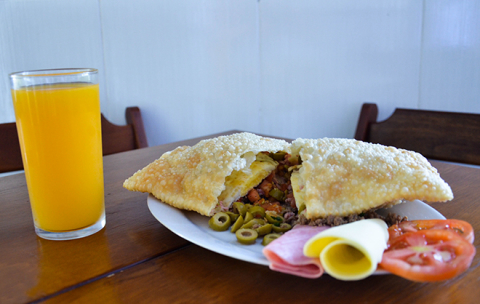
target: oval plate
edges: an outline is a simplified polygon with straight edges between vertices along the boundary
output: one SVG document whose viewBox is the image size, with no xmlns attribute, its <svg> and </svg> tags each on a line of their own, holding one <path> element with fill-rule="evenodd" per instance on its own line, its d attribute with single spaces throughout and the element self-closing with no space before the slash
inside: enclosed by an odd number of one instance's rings
<svg viewBox="0 0 480 304">
<path fill-rule="evenodd" d="M 182 210 L 173 207 L 160 201 L 151 195 L 149 195 L 147 201 L 148 207 L 153 216 L 161 223 L 175 234 L 197 245 L 220 254 L 248 262 L 268 266 L 269 263 L 262 253 L 261 239 L 258 239 L 256 243 L 252 245 L 242 245 L 236 241 L 235 235 L 229 231 L 220 232 L 214 231 L 208 227 L 208 223 L 209 217 L 203 216 L 195 212 Z M 385 215 L 392 211 L 401 216 L 407 216 L 409 220 L 430 219 L 446 219 L 443 215 L 428 205 L 420 201 L 417 200 L 396 205 L 393 208 L 376 210 L 378 214 Z"/>
</svg>

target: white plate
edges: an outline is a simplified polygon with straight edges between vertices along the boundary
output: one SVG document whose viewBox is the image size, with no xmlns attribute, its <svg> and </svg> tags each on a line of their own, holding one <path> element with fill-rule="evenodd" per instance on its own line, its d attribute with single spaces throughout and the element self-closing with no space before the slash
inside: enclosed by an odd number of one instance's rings
<svg viewBox="0 0 480 304">
<path fill-rule="evenodd" d="M 234 258 L 249 262 L 269 266 L 268 261 L 262 253 L 263 247 L 259 238 L 254 245 L 242 245 L 236 241 L 235 235 L 229 231 L 219 232 L 211 230 L 208 226 L 208 222 L 209 218 L 192 211 L 183 211 L 161 202 L 151 195 L 149 195 L 147 201 L 150 210 L 154 217 L 170 230 L 179 236 L 197 245 L 215 252 Z M 392 211 L 401 216 L 407 216 L 409 220 L 428 219 L 446 219 L 443 215 L 431 207 L 420 201 L 417 200 L 397 205 L 389 209 L 383 209 L 376 212 L 385 215 Z"/>
</svg>

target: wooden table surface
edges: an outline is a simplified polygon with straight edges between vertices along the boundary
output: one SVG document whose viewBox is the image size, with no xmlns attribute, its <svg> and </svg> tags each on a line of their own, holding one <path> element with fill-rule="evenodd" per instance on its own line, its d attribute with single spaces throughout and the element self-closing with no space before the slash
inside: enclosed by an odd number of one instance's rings
<svg viewBox="0 0 480 304">
<path fill-rule="evenodd" d="M 122 187 L 123 181 L 136 171 L 179 145 L 193 145 L 202 138 L 190 140 L 116 154 L 104 157 L 105 187 L 107 223 L 103 230 L 86 238 L 69 241 L 50 241 L 39 238 L 35 235 L 24 173 L 0 178 L 0 303 L 19 303 L 32 302 L 65 303 L 75 302 L 88 303 L 247 303 L 307 303 L 311 302 L 330 303 L 478 303 L 480 298 L 479 236 L 480 222 L 480 169 L 447 163 L 431 161 L 452 188 L 456 199 L 447 203 L 436 203 L 432 206 L 448 218 L 462 219 L 471 223 L 475 231 L 477 254 L 469 270 L 460 276 L 448 281 L 436 283 L 415 283 L 392 275 L 372 276 L 361 281 L 349 282 L 338 281 L 326 275 L 318 279 L 307 279 L 271 271 L 268 267 L 257 265 L 227 257 L 194 245 L 175 235 L 158 222 L 149 211 L 146 203 L 147 195 L 128 191 Z"/>
</svg>

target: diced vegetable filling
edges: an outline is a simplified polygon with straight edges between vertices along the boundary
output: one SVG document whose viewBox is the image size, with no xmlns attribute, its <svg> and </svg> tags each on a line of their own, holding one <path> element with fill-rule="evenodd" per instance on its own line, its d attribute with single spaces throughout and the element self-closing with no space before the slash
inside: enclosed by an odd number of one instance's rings
<svg viewBox="0 0 480 304">
<path fill-rule="evenodd" d="M 289 213 L 293 216 L 297 211 L 290 179 L 290 173 L 289 168 L 298 165 L 299 161 L 298 157 L 295 158 L 284 152 L 279 152 L 269 155 L 278 162 L 277 168 L 255 188 L 251 189 L 247 195 L 239 200 L 244 203 L 251 204 L 254 206 L 259 206 L 268 211 L 274 212 L 278 215 L 285 215 Z"/>
<path fill-rule="evenodd" d="M 294 156 L 281 151 L 276 153 L 263 152 L 279 163 L 277 168 L 257 186 L 249 191 L 247 195 L 239 199 L 238 201 L 248 205 L 246 206 L 260 206 L 266 211 L 273 212 L 278 216 L 283 216 L 283 222 L 290 224 L 292 227 L 298 224 L 316 226 L 336 226 L 364 219 L 375 218 L 379 218 L 383 220 L 390 226 L 401 222 L 408 219 L 390 212 L 385 218 L 374 211 L 376 210 L 370 210 L 360 214 L 355 214 L 344 217 L 338 216 L 328 216 L 327 218 L 313 219 L 307 219 L 302 212 L 304 210 L 303 206 L 298 210 L 292 188 L 292 184 L 290 179 L 293 172 L 301 166 L 301 159 L 298 155 Z"/>
<path fill-rule="evenodd" d="M 345 217 L 333 216 L 317 219 L 307 219 L 304 214 L 305 205 L 302 205 L 298 210 L 293 192 L 291 178 L 293 172 L 301 167 L 301 158 L 284 152 L 271 153 L 261 152 L 278 162 L 276 169 L 245 195 L 232 204 L 228 211 L 215 214 L 209 221 L 209 225 L 213 230 L 224 231 L 231 227 L 230 231 L 236 234 L 237 240 L 243 244 L 252 244 L 256 238 L 263 237 L 263 244 L 265 245 L 298 224 L 314 226 L 336 226 L 368 218 L 378 218 L 384 220 L 388 226 L 408 220 L 390 212 L 386 218 L 372 210 L 358 215 L 356 214 Z"/>
</svg>

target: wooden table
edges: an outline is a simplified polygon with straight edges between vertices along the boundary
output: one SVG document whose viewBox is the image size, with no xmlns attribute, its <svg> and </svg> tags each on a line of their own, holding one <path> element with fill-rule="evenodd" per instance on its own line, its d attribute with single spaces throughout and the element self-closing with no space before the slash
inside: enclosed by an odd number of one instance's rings
<svg viewBox="0 0 480 304">
<path fill-rule="evenodd" d="M 455 279 L 438 283 L 415 283 L 393 275 L 373 276 L 361 281 L 349 282 L 338 281 L 326 275 L 316 280 L 302 278 L 271 271 L 268 267 L 257 265 L 220 255 L 192 244 L 172 233 L 154 218 L 147 208 L 146 194 L 130 192 L 122 188 L 123 181 L 135 172 L 157 158 L 163 153 L 181 145 L 194 145 L 200 138 L 112 155 L 104 157 L 107 224 L 103 230 L 87 238 L 69 241 L 49 241 L 37 237 L 34 231 L 24 173 L 0 178 L 0 303 L 49 302 L 69 303 L 75 301 L 85 303 L 121 302 L 132 303 L 296 303 L 304 302 L 335 303 L 478 303 L 480 296 L 480 260 L 478 252 L 468 271 Z M 480 169 L 432 161 L 442 176 L 451 186 L 456 198 L 448 203 L 437 203 L 432 206 L 448 218 L 462 219 L 471 223 L 475 230 L 476 239 L 474 244 L 479 252 L 480 204 Z"/>
</svg>

